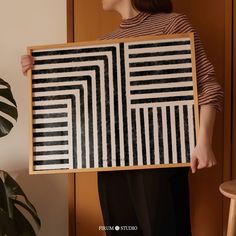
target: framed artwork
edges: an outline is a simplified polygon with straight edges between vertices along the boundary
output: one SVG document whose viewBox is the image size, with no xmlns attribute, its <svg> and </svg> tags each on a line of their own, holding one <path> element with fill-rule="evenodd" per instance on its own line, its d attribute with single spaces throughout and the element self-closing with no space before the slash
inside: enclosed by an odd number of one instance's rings
<svg viewBox="0 0 236 236">
<path fill-rule="evenodd" d="M 101 171 L 152 168 L 177 167 L 189 166 L 191 154 L 196 144 L 199 120 L 194 45 L 194 38 L 193 33 L 185 34 L 154 36 L 112 40 L 106 40 L 58 45 L 37 46 L 28 48 L 28 53 L 36 59 L 33 69 L 29 72 L 30 90 L 30 154 L 29 169 L 31 174 L 62 173 L 67 173 L 83 171 Z"/>
</svg>

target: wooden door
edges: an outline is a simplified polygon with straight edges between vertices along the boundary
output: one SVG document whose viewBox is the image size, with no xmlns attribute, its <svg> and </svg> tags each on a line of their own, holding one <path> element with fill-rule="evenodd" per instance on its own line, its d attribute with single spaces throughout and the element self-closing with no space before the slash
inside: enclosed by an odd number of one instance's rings
<svg viewBox="0 0 236 236">
<path fill-rule="evenodd" d="M 214 149 L 218 161 L 218 165 L 212 169 L 201 171 L 194 175 L 190 175 L 191 197 L 191 212 L 193 236 L 222 236 L 223 228 L 223 204 L 222 197 L 218 191 L 218 187 L 224 180 L 229 178 L 229 166 L 230 158 L 223 159 L 224 154 L 229 154 L 230 145 L 225 144 L 227 146 L 224 151 L 224 133 L 230 140 L 230 125 L 228 125 L 224 131 L 224 113 L 220 113 L 217 117 L 214 139 Z M 215 66 L 217 79 L 224 88 L 225 75 L 230 76 L 230 67 L 225 64 L 226 59 L 231 63 L 230 58 L 226 58 L 228 55 L 225 50 L 226 37 L 225 33 L 228 29 L 225 25 L 226 12 L 225 9 L 225 4 L 233 0 L 207 0 L 179 0 L 174 2 L 176 11 L 185 13 L 193 24 L 197 29 L 205 46 L 206 51 L 211 61 Z M 104 235 L 104 232 L 98 230 L 98 226 L 103 224 L 98 195 L 97 182 L 97 177 L 96 173 L 80 173 L 69 177 L 70 188 L 69 193 L 71 223 L 71 232 L 77 232 L 70 235 L 78 235 L 82 236 L 93 235 Z M 99 36 L 115 28 L 120 20 L 119 16 L 115 13 L 111 13 L 103 12 L 101 8 L 101 1 L 93 0 L 69 0 L 69 3 L 73 2 L 70 12 L 73 25 L 73 29 L 71 29 L 72 24 L 69 24 L 69 37 L 74 31 L 74 41 L 94 40 Z M 230 105 L 225 116 L 228 119 L 230 112 Z M 228 40 L 232 40 L 229 35 Z M 231 19 L 228 14 L 229 22 Z M 229 95 L 226 99 L 230 99 Z"/>
</svg>

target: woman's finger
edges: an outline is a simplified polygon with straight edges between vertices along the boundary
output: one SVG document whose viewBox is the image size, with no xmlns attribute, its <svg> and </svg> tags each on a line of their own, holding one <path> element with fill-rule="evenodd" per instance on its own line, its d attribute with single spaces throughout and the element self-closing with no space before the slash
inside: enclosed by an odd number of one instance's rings
<svg viewBox="0 0 236 236">
<path fill-rule="evenodd" d="M 198 161 L 196 157 L 192 157 L 191 166 L 192 173 L 195 173 L 197 169 Z"/>
</svg>

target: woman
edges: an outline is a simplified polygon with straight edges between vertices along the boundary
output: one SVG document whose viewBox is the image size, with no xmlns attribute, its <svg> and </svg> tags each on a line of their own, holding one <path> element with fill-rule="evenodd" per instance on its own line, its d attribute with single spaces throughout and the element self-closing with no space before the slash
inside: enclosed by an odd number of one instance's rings
<svg viewBox="0 0 236 236">
<path fill-rule="evenodd" d="M 106 231 L 107 235 L 118 235 L 169 236 L 191 236 L 191 231 L 189 209 L 188 176 L 189 168 L 172 168 L 170 169 L 157 169 L 105 172 L 98 172 L 98 179 L 99 195 L 105 226 L 133 226 L 128 228 L 121 227 L 120 230 L 115 230 Z M 103 0 L 103 6 L 104 10 L 116 10 L 122 17 L 122 21 L 119 27 L 115 31 L 100 38 L 101 39 L 110 39 L 141 36 L 194 32 L 195 36 L 197 77 L 199 97 L 200 113 L 200 128 L 198 142 L 191 156 L 191 169 L 194 174 L 199 169 L 215 166 L 216 162 L 212 149 L 212 136 L 216 110 L 220 111 L 222 108 L 223 93 L 221 88 L 215 80 L 214 69 L 208 60 L 201 44 L 199 37 L 185 16 L 177 13 L 172 13 L 172 5 L 170 0 Z M 23 73 L 26 74 L 27 70 L 31 68 L 35 59 L 25 54 L 21 60 Z"/>
</svg>

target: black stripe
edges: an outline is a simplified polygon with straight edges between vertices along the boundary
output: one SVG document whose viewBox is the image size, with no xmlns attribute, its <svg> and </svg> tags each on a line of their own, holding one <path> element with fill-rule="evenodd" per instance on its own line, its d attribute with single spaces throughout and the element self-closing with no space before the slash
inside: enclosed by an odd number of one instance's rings
<svg viewBox="0 0 236 236">
<path fill-rule="evenodd" d="M 155 157 L 154 142 L 154 136 L 153 121 L 153 108 L 148 108 L 148 112 L 149 124 L 149 134 L 150 150 L 150 162 L 151 164 L 155 164 Z"/>
<path fill-rule="evenodd" d="M 171 92 L 188 91 L 192 91 L 193 89 L 193 87 L 191 86 L 187 86 L 185 87 L 174 87 L 166 88 L 152 89 L 136 90 L 131 90 L 131 94 L 143 94 L 158 93 Z"/>
<path fill-rule="evenodd" d="M 60 145 L 58 146 L 67 145 L 70 143 L 66 140 L 61 140 L 63 141 L 49 141 L 39 142 L 35 142 L 34 141 L 33 146 L 55 146 Z"/>
<path fill-rule="evenodd" d="M 102 52 L 112 51 L 112 50 L 116 48 L 112 46 L 108 47 L 101 47 L 101 46 L 97 48 L 91 48 L 73 49 L 61 50 L 47 51 L 43 51 L 33 52 L 32 55 L 34 57 L 44 56 L 61 55 L 74 54 L 85 53 Z"/>
<path fill-rule="evenodd" d="M 89 131 L 89 142 L 90 164 L 90 168 L 93 168 L 94 166 L 94 135 L 93 118 L 93 99 L 92 97 L 93 93 L 92 82 L 91 80 L 87 80 L 87 87 L 88 107 L 88 113 Z"/>
<path fill-rule="evenodd" d="M 158 138 L 159 150 L 159 154 L 160 164 L 164 164 L 164 152 L 163 135 L 163 129 L 162 114 L 162 110 L 159 106 L 157 109 L 157 114 L 158 130 Z"/>
<path fill-rule="evenodd" d="M 133 165 L 138 165 L 137 152 L 137 134 L 136 119 L 136 111 L 135 109 L 131 109 L 131 114 L 132 130 L 132 141 L 133 157 Z"/>
<path fill-rule="evenodd" d="M 98 68 L 99 70 L 99 67 L 97 66 L 81 66 L 79 67 L 73 67 L 57 68 L 43 69 L 33 70 L 32 73 L 33 75 L 44 74 L 62 73 L 77 72 L 95 70 Z"/>
<path fill-rule="evenodd" d="M 67 104 L 53 104 L 51 105 L 47 105 L 33 106 L 33 110 L 41 110 L 52 109 L 56 109 L 67 108 Z"/>
<path fill-rule="evenodd" d="M 35 65 L 54 64 L 67 63 L 80 62 L 95 61 L 104 60 L 105 56 L 106 58 L 108 57 L 104 55 L 100 55 L 98 56 L 89 56 L 79 57 L 63 58 L 49 59 L 39 60 L 35 60 Z"/>
<path fill-rule="evenodd" d="M 130 72 L 130 76 L 133 77 L 144 76 L 159 75 L 174 74 L 183 73 L 187 73 L 192 72 L 192 68 L 177 68 L 175 69 L 169 69 L 157 70 L 141 71 L 134 72 Z"/>
<path fill-rule="evenodd" d="M 42 151 L 34 152 L 34 155 L 36 156 L 40 156 L 55 155 L 65 155 L 69 153 L 69 151 L 67 150 L 54 150 L 52 151 Z"/>
<path fill-rule="evenodd" d="M 73 146 L 72 144 L 73 150 L 73 168 L 76 169 L 77 167 L 77 129 L 76 124 L 77 120 L 76 115 L 76 100 L 75 95 L 70 95 L 66 94 L 64 95 L 46 96 L 33 97 L 32 100 L 35 101 L 44 101 L 61 100 L 70 99 L 72 108 L 71 110 L 72 122 L 72 140 Z M 68 135 L 68 132 L 63 135 L 62 136 Z M 55 135 L 57 136 L 61 136 L 62 135 Z M 41 136 L 39 137 L 45 137 L 43 136 L 45 135 Z M 49 136 L 51 136 L 50 134 Z"/>
<path fill-rule="evenodd" d="M 34 129 L 39 128 L 47 128 L 62 127 L 66 127 L 68 126 L 68 122 L 56 122 L 54 123 L 46 123 L 34 124 L 33 127 Z"/>
<path fill-rule="evenodd" d="M 81 156 L 82 164 L 82 168 L 86 168 L 86 151 L 85 144 L 86 146 L 85 135 L 85 112 L 84 95 L 84 91 L 83 87 L 81 87 L 80 92 L 80 125 L 81 131 L 80 129 L 81 135 Z"/>
<path fill-rule="evenodd" d="M 124 140 L 125 166 L 129 166 L 129 159 L 128 134 L 128 128 L 127 113 L 127 109 L 126 90 L 126 77 L 125 66 L 124 47 L 124 43 L 120 43 L 120 60 L 121 74 L 122 92 L 122 101 L 123 107 L 122 105 L 123 119 L 123 126 Z"/>
<path fill-rule="evenodd" d="M 189 135 L 188 117 L 188 109 L 187 105 L 185 105 L 183 106 L 184 120 L 184 126 L 185 142 L 186 158 L 187 162 L 190 162 L 190 150 Z"/>
<path fill-rule="evenodd" d="M 47 114 L 35 114 L 33 115 L 33 119 L 40 119 L 55 118 L 61 118 L 66 117 L 69 115 L 66 113 L 51 113 Z"/>
<path fill-rule="evenodd" d="M 69 160 L 67 159 L 58 159 L 56 160 L 48 160 L 38 161 L 34 161 L 34 165 L 38 166 L 43 165 L 52 165 L 56 164 L 54 165 L 59 164 L 68 164 L 69 162 Z"/>
<path fill-rule="evenodd" d="M 176 139 L 177 155 L 177 162 L 180 163 L 182 162 L 181 157 L 182 153 L 181 155 L 181 144 L 180 129 L 180 125 L 179 110 L 179 106 L 175 106 L 175 125 L 176 135 Z"/>
<path fill-rule="evenodd" d="M 132 67 L 145 67 L 154 66 L 165 65 L 182 64 L 191 63 L 191 58 L 187 58 L 183 59 L 169 60 L 153 61 L 137 62 L 135 62 L 129 63 L 129 66 Z"/>
<path fill-rule="evenodd" d="M 119 98 L 118 89 L 117 66 L 117 53 L 115 49 L 112 54 L 112 58 L 113 74 L 113 89 L 114 103 L 114 107 L 115 125 L 115 136 L 116 154 L 116 166 L 120 166 L 120 139 L 119 114 Z"/>
<path fill-rule="evenodd" d="M 129 58 L 137 58 L 148 57 L 163 56 L 174 55 L 178 55 L 191 54 L 191 51 L 189 50 L 180 50 L 178 51 L 170 51 L 158 52 L 142 53 L 131 54 L 130 53 Z"/>
<path fill-rule="evenodd" d="M 192 77 L 181 77 L 179 78 L 175 78 L 159 79 L 143 80 L 135 81 L 131 81 L 130 84 L 131 86 L 140 85 L 158 84 L 166 83 L 170 83 L 185 82 L 192 81 Z"/>
<path fill-rule="evenodd" d="M 73 76 L 61 77 L 47 78 L 43 78 L 33 79 L 32 82 L 34 84 L 51 83 L 69 82 L 80 81 L 86 81 L 92 78 L 90 77 L 92 76 L 84 75 L 82 76 Z"/>
<path fill-rule="evenodd" d="M 146 148 L 145 128 L 144 119 L 144 112 L 143 108 L 140 108 L 140 117 L 141 133 L 142 149 L 143 165 L 146 165 L 147 163 Z"/>
<path fill-rule="evenodd" d="M 83 85 L 70 85 L 66 86 L 59 86 L 47 87 L 33 88 L 32 90 L 34 93 L 41 92 L 59 91 L 63 90 L 64 91 L 69 90 L 82 89 L 83 87 Z M 89 84 L 88 82 L 88 87 L 92 87 L 91 86 L 91 81 L 87 81 L 90 82 Z M 91 88 L 87 89 L 89 90 Z M 88 96 L 90 95 L 91 96 L 89 93 Z"/>
<path fill-rule="evenodd" d="M 109 72 L 108 65 L 107 63 L 107 67 L 105 67 L 105 71 L 104 75 L 105 79 L 105 88 L 104 86 L 105 94 L 105 103 L 106 121 L 106 133 L 107 151 L 107 166 L 110 167 L 112 166 L 112 159 L 111 142 L 111 131 L 110 114 L 110 95 L 109 78 Z M 108 61 L 106 62 L 108 63 Z"/>
<path fill-rule="evenodd" d="M 196 141 L 197 136 L 196 138 L 196 123 L 195 119 L 196 121 L 195 112 L 195 107 L 196 106 L 192 105 L 193 116 L 193 120 L 194 132 L 194 145 L 195 147 L 197 142 Z"/>
<path fill-rule="evenodd" d="M 76 121 L 77 123 L 76 108 L 76 97 L 74 95 L 70 95 L 71 100 L 72 114 L 72 135 L 73 139 L 72 137 L 73 149 L 73 168 L 76 169 L 78 164 L 77 161 L 77 125 Z"/>
<path fill-rule="evenodd" d="M 96 70 L 96 98 L 97 116 L 97 131 L 98 149 L 98 163 L 99 167 L 103 167 L 103 143 L 102 138 L 103 134 L 102 129 L 102 119 L 101 104 L 101 100 L 100 81 L 100 71 L 98 70 Z"/>
<path fill-rule="evenodd" d="M 56 131 L 52 132 L 35 132 L 33 133 L 33 137 L 48 137 L 63 136 L 68 136 L 68 131 Z"/>
<path fill-rule="evenodd" d="M 188 40 L 184 40 L 186 41 L 181 41 L 167 42 L 151 43 L 139 44 L 131 45 L 130 44 L 128 48 L 131 49 L 149 48 L 152 47 L 161 47 L 172 46 L 185 45 L 189 45 L 190 43 L 190 41 Z"/>
<path fill-rule="evenodd" d="M 173 163 L 172 145 L 172 135 L 171 135 L 172 133 L 171 120 L 170 107 L 168 106 L 166 107 L 166 111 L 167 127 L 168 142 L 168 146 L 169 162 L 170 164 Z"/>
<path fill-rule="evenodd" d="M 193 96 L 176 96 L 172 97 L 163 97 L 155 98 L 139 99 L 133 99 L 131 100 L 131 104 L 140 104 L 147 103 L 164 102 L 169 102 L 178 101 L 193 100 Z"/>
</svg>

